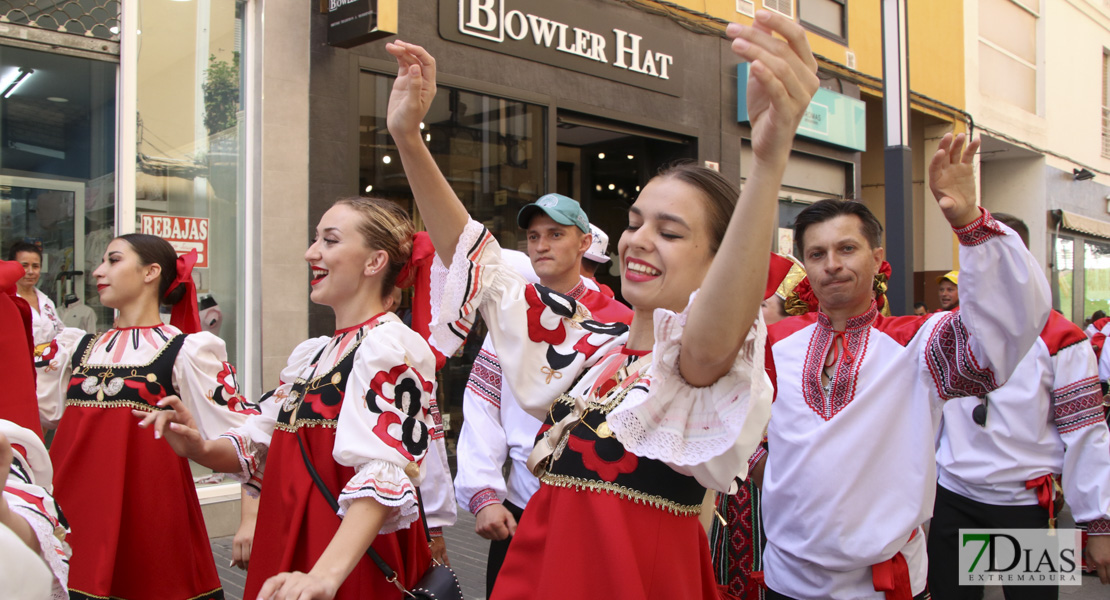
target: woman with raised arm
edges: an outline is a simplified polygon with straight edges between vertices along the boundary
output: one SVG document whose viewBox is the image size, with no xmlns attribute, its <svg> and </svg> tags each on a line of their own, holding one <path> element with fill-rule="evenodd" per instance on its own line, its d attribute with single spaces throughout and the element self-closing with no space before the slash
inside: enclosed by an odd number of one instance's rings
<svg viewBox="0 0 1110 600">
<path fill-rule="evenodd" d="M 445 486 L 449 518 L 426 505 L 432 526 L 454 520 L 453 492 L 434 411 L 436 358 L 425 339 L 390 312 L 393 290 L 417 278 L 418 258 L 433 256 L 425 234 L 415 235 L 412 222 L 401 208 L 386 199 L 351 198 L 340 200 L 322 216 L 305 258 L 311 269 L 311 300 L 335 311 L 336 334 L 304 341 L 291 354 L 278 388 L 263 399 L 260 414 L 216 440 L 202 441 L 187 410 L 171 399 L 172 412 L 144 417 L 141 426 L 152 426 L 180 454 L 221 472 L 237 473 L 241 482 L 262 492 L 244 597 L 283 600 L 401 598 L 402 593 L 365 554 L 370 545 L 398 575 L 398 583 L 410 588 L 428 568 L 432 557 L 418 513 L 416 494 L 422 480 L 431 486 Z M 307 459 L 340 507 L 337 515 L 308 472 Z"/>
<path fill-rule="evenodd" d="M 100 336 L 68 327 L 52 340 L 37 365 L 37 391 L 41 418 L 47 427 L 58 426 L 50 451 L 54 469 L 55 497 L 73 531 L 67 538 L 73 550 L 69 580 L 70 597 L 185 600 L 224 598 L 188 462 L 135 428 L 131 411 L 155 412 L 159 401 L 168 396 L 178 396 L 195 413 L 203 434 L 213 436 L 244 422 L 251 408 L 242 403 L 223 340 L 201 331 L 191 273 L 196 252 L 179 258 L 169 242 L 151 235 L 127 234 L 110 241 L 99 267 L 93 273 L 102 304 L 119 312 L 114 326 Z M 161 323 L 159 303 L 173 305 L 171 325 Z"/>
<path fill-rule="evenodd" d="M 796 127 L 818 84 L 815 63 L 802 29 L 790 20 L 764 11 L 750 28 L 734 24 L 728 28 L 736 55 L 751 62 L 748 98 L 755 163 L 738 203 L 736 189 L 714 171 L 688 165 L 666 170 L 647 184 L 630 210 L 628 228 L 619 240 L 622 292 L 636 313 L 631 326 L 597 323 L 578 302 L 537 285 L 528 285 L 502 264 L 498 244 L 479 223 L 471 221 L 423 142 L 419 128 L 435 93 L 435 60 L 421 47 L 399 41 L 386 45 L 400 64 L 386 119 L 418 205 L 447 272 L 436 274 L 432 287 L 440 296 L 438 320 L 458 320 L 481 310 L 510 383 L 523 408 L 546 422 L 529 463 L 542 483 L 517 531 L 493 593 L 493 599 L 538 598 L 717 599 L 705 533 L 696 518 L 706 487 L 727 491 L 747 472 L 747 460 L 757 447 L 770 412 L 770 384 L 763 370 L 764 327 L 757 316 L 764 289 L 778 189 Z M 459 342 L 458 327 L 433 325 L 433 342 L 447 352 Z"/>
</svg>

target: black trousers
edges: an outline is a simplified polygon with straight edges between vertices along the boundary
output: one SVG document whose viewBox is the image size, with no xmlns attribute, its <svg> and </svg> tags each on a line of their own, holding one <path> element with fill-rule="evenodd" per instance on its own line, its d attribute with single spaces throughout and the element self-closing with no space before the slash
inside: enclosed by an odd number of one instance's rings
<svg viewBox="0 0 1110 600">
<path fill-rule="evenodd" d="M 1037 505 L 1029 506 L 1004 506 L 981 503 L 959 495 L 938 485 L 933 518 L 930 525 L 927 547 L 929 559 L 928 581 L 933 597 L 946 600 L 977 600 L 983 598 L 984 592 L 983 586 L 959 586 L 959 543 L 958 538 L 960 529 L 1006 528 L 1039 529 L 1048 527 L 1048 510 Z M 1059 587 L 1054 586 L 1003 586 L 1006 600 L 1056 600 L 1059 596 Z"/>
<path fill-rule="evenodd" d="M 488 553 L 488 558 L 486 572 L 486 598 L 491 596 L 497 576 L 506 556 L 512 537 L 510 536 L 503 540 L 491 540 Z M 513 516 L 519 525 L 523 513 L 523 509 L 516 506 L 507 500 L 504 500 L 503 505 Z"/>
</svg>

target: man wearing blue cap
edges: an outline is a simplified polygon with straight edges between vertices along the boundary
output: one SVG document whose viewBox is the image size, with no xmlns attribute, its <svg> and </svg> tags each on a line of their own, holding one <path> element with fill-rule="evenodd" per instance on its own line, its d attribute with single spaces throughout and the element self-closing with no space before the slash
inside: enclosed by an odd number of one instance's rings
<svg viewBox="0 0 1110 600">
<path fill-rule="evenodd" d="M 476 515 L 476 533 L 491 541 L 487 566 L 487 595 L 491 593 L 496 577 L 525 506 L 540 484 L 525 465 L 542 422 L 525 413 L 516 402 L 507 383 L 501 377 L 501 366 L 488 336 L 474 362 L 464 395 L 463 408 L 464 422 L 457 449 L 459 471 L 455 480 L 456 499 L 460 506 Z M 581 274 L 582 259 L 594 241 L 589 220 L 577 201 L 553 192 L 522 208 L 518 215 L 518 225 L 526 232 L 528 257 L 541 285 L 572 298 L 590 310 L 593 320 L 630 323 L 633 313 L 628 307 L 601 293 L 595 282 Z M 507 457 L 513 462 L 506 482 L 502 468 Z"/>
</svg>

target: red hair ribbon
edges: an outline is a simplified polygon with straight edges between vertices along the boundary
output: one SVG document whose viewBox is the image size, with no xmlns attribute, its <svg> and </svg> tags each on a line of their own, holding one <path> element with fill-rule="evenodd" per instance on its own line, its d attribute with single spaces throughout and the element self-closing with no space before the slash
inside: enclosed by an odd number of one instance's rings
<svg viewBox="0 0 1110 600">
<path fill-rule="evenodd" d="M 882 310 L 886 303 L 886 298 L 887 284 L 892 274 L 892 270 L 890 264 L 884 260 L 881 265 L 879 272 L 875 277 L 873 288 L 875 292 L 877 309 Z"/>
<path fill-rule="evenodd" d="M 774 294 L 788 274 L 794 263 L 785 257 L 775 253 L 770 253 L 770 261 L 767 280 L 763 298 L 765 300 Z"/>
<path fill-rule="evenodd" d="M 403 289 L 413 286 L 412 317 L 411 328 L 427 340 L 430 338 L 431 307 L 430 280 L 431 268 L 435 255 L 435 249 L 427 232 L 418 232 L 413 236 L 412 252 L 409 260 L 402 268 L 395 282 L 395 286 Z M 436 370 L 440 369 L 444 366 L 446 358 L 432 346 L 436 361 Z"/>
<path fill-rule="evenodd" d="M 187 334 L 196 333 L 201 331 L 196 288 L 192 278 L 192 270 L 198 259 L 197 249 L 192 249 L 187 253 L 178 257 L 176 265 L 177 273 L 175 278 L 167 290 L 166 295 L 170 294 L 179 286 L 185 286 L 184 295 L 181 300 L 172 307 L 171 312 L 170 324 Z"/>
</svg>

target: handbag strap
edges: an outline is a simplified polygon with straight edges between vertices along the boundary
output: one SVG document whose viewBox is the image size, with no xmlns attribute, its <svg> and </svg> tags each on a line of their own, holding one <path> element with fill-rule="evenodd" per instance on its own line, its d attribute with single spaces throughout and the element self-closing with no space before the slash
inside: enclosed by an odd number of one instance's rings
<svg viewBox="0 0 1110 600">
<path fill-rule="evenodd" d="M 305 465 L 317 488 L 331 508 L 338 516 L 339 504 L 319 475 L 307 453 L 305 446 L 298 431 L 294 434 L 297 439 Z M 388 581 L 393 582 L 404 594 L 410 594 L 399 581 L 396 573 L 380 556 L 372 547 L 368 547 L 366 553 L 383 573 Z M 422 517 L 424 512 L 420 509 Z"/>
</svg>

